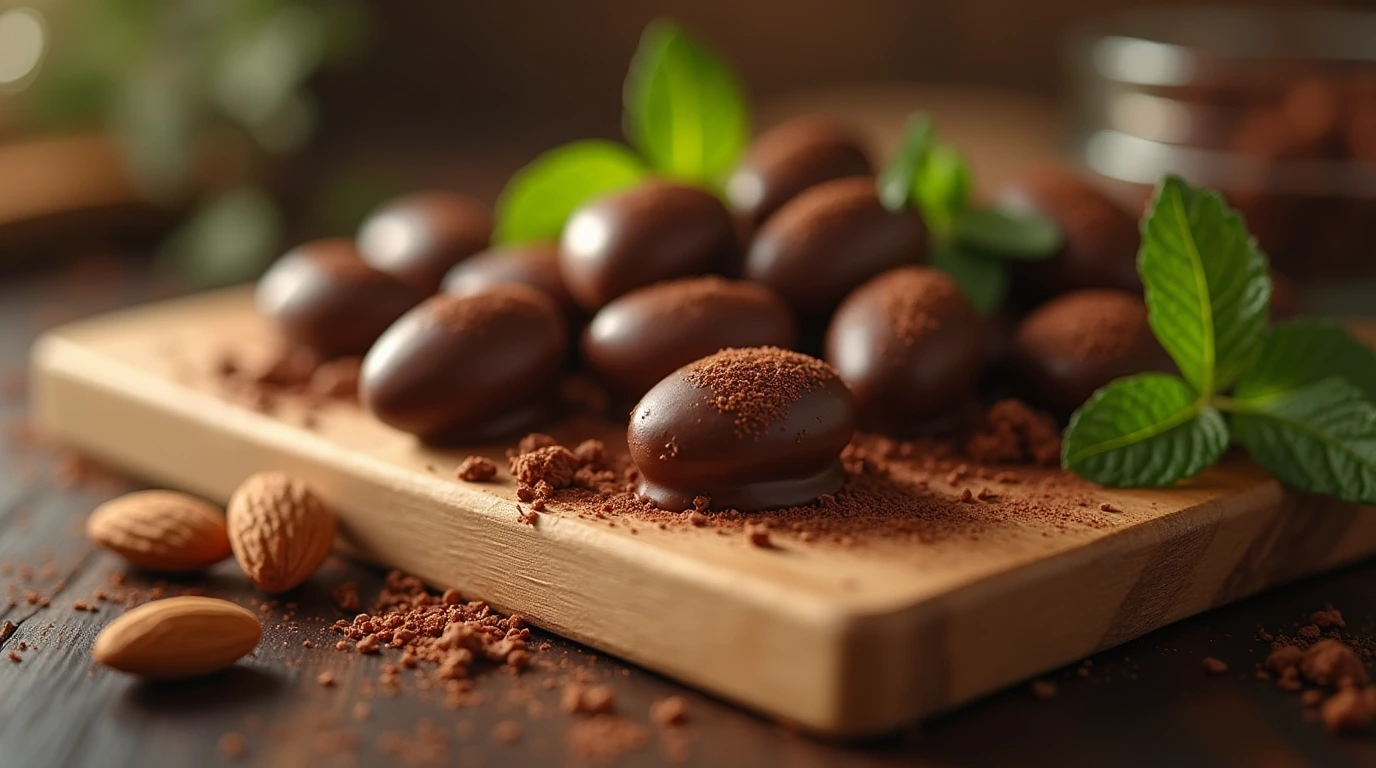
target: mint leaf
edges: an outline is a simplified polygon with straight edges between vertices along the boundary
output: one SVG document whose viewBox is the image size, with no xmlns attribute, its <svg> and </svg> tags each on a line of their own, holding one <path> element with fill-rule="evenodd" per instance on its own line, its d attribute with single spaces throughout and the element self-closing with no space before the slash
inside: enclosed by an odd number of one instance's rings
<svg viewBox="0 0 1376 768">
<path fill-rule="evenodd" d="M 913 180 L 913 193 L 924 221 L 931 230 L 943 235 L 948 234 L 968 208 L 971 184 L 970 171 L 964 159 L 957 150 L 947 145 L 938 145 L 931 148 Z"/>
<path fill-rule="evenodd" d="M 897 213 L 907 210 L 913 201 L 917 177 L 924 168 L 934 140 L 934 126 L 930 117 L 924 113 L 915 113 L 909 117 L 905 127 L 904 137 L 894 158 L 879 174 L 876 181 L 878 195 L 882 204 L 887 210 Z"/>
<path fill-rule="evenodd" d="M 1116 380 L 1098 391 L 1072 416 L 1064 437 L 1062 456 L 1063 466 L 1100 485 L 1120 487 L 1159 487 L 1200 473 L 1220 459 L 1228 443 L 1228 429 L 1220 413 L 1199 398 L 1183 379 L 1166 374 L 1148 373 Z"/>
<path fill-rule="evenodd" d="M 1266 468 L 1285 484 L 1302 491 L 1327 494 L 1351 502 L 1362 504 L 1376 503 L 1376 405 L 1364 398 L 1361 389 L 1341 379 L 1330 378 L 1290 392 L 1252 399 L 1231 401 L 1229 405 L 1233 433 L 1238 442 L 1246 447 L 1254 460 Z"/>
<path fill-rule="evenodd" d="M 1049 218 L 1030 212 L 1016 212 L 995 208 L 981 208 L 968 211 L 955 225 L 954 239 L 963 246 L 1005 258 L 1023 260 L 1041 260 L 1051 257 L 1062 247 L 1063 235 L 1058 225 Z"/>
<path fill-rule="evenodd" d="M 1266 326 L 1270 289 L 1266 259 L 1249 236 L 1240 216 L 1226 205 L 1218 193 L 1192 188 L 1176 176 L 1167 176 L 1158 187 L 1142 224 L 1143 238 L 1138 260 L 1152 329 L 1186 379 L 1206 398 L 1225 390 L 1248 369 L 1257 356 Z"/>
<path fill-rule="evenodd" d="M 1009 277 L 1007 267 L 999 260 L 962 248 L 958 244 L 948 242 L 936 244 L 929 257 L 930 265 L 945 272 L 952 277 L 980 316 L 987 317 L 999 307 L 1007 293 Z"/>
<path fill-rule="evenodd" d="M 513 175 L 497 201 L 494 240 L 503 244 L 557 240 L 567 218 L 580 205 L 593 197 L 631 186 L 645 178 L 648 172 L 639 158 L 625 146 L 605 140 L 583 140 L 570 143 L 547 151 Z"/>
<path fill-rule="evenodd" d="M 655 169 L 670 178 L 715 187 L 735 164 L 749 137 L 748 107 L 736 77 L 721 59 L 670 21 L 657 21 L 647 26 L 631 64 L 624 88 L 625 130 L 629 139 Z"/>
<path fill-rule="evenodd" d="M 1339 323 L 1325 320 L 1303 319 L 1283 323 L 1271 329 L 1262 344 L 1260 353 L 1253 367 L 1239 381 L 1234 391 L 1234 397 L 1240 399 L 1260 399 L 1289 392 L 1330 378 L 1342 378 L 1359 389 L 1368 401 L 1376 403 L 1376 353 L 1371 348 L 1351 337 Z"/>
</svg>

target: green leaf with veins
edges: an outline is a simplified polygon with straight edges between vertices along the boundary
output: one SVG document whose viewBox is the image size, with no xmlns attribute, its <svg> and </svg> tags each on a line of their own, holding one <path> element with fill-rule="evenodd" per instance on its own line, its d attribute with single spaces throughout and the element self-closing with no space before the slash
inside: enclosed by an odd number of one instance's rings
<svg viewBox="0 0 1376 768">
<path fill-rule="evenodd" d="M 1376 404 L 1364 397 L 1361 389 L 1341 379 L 1331 378 L 1291 391 L 1254 398 L 1227 401 L 1233 434 L 1238 442 L 1247 448 L 1252 458 L 1286 484 L 1301 491 L 1326 494 L 1354 503 L 1376 504 Z"/>
<path fill-rule="evenodd" d="M 1229 441 L 1228 429 L 1220 413 L 1201 399 L 1186 382 L 1177 377 L 1158 373 L 1148 373 L 1117 380 L 1096 392 L 1073 415 L 1065 433 L 1062 450 L 1062 466 L 1102 485 L 1120 487 L 1155 487 L 1169 485 L 1204 471 L 1221 457 Z"/>
<path fill-rule="evenodd" d="M 1319 319 L 1300 319 L 1279 324 L 1270 330 L 1262 344 L 1258 358 L 1252 367 L 1239 381 L 1234 391 L 1236 399 L 1259 399 L 1289 392 L 1331 378 L 1342 378 L 1359 389 L 1369 402 L 1376 402 L 1376 353 L 1371 348 L 1351 337 L 1339 322 Z"/>
<path fill-rule="evenodd" d="M 549 150 L 513 175 L 497 201 L 494 241 L 505 244 L 557 240 L 567 219 L 575 209 L 592 198 L 634 185 L 646 177 L 648 172 L 641 160 L 625 145 L 603 140 L 580 140 Z"/>
<path fill-rule="evenodd" d="M 915 113 L 908 118 L 903 139 L 893 159 L 878 175 L 876 181 L 878 195 L 882 205 L 889 211 L 896 213 L 908 210 L 913 201 L 918 177 L 925 166 L 927 158 L 932 149 L 934 138 L 934 123 L 926 113 Z"/>
<path fill-rule="evenodd" d="M 655 170 L 670 178 L 716 188 L 737 161 L 749 138 L 749 117 L 747 103 L 736 77 L 721 58 L 670 21 L 655 21 L 646 28 L 630 66 L 624 88 L 624 127 L 627 137 Z"/>
<path fill-rule="evenodd" d="M 1009 275 L 1007 266 L 999 260 L 961 247 L 957 243 L 947 242 L 936 244 L 928 259 L 930 265 L 945 272 L 952 277 L 980 316 L 987 317 L 1000 306 L 1008 291 Z"/>
<path fill-rule="evenodd" d="M 1176 363 L 1185 379 L 1205 398 L 1228 389 L 1255 361 L 1265 332 L 1271 287 L 1265 257 L 1250 237 L 1240 216 L 1215 192 L 1194 189 L 1177 177 L 1167 176 L 1158 187 L 1142 224 L 1143 235 L 1139 263 L 1152 330 Z"/>
</svg>

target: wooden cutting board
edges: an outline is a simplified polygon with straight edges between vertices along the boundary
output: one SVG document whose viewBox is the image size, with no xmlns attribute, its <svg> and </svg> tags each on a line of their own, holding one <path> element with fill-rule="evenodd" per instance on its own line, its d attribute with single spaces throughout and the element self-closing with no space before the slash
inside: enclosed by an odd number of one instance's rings
<svg viewBox="0 0 1376 768">
<path fill-rule="evenodd" d="M 275 468 L 303 476 L 339 510 L 342 545 L 363 558 L 404 570 L 527 617 L 543 627 L 770 715 L 818 732 L 852 736 L 882 732 L 1084 657 L 1215 605 L 1376 552 L 1376 510 L 1291 494 L 1240 457 L 1175 490 L 1092 492 L 1113 508 L 1097 528 L 1009 518 L 972 536 L 900 543 L 878 537 L 862 548 L 785 539 L 774 549 L 752 548 L 742 536 L 722 536 L 708 528 L 613 525 L 550 507 L 533 527 L 518 523 L 511 481 L 478 485 L 453 480 L 453 466 L 473 452 L 501 459 L 505 446 L 445 451 L 423 447 L 345 403 L 328 407 L 309 429 L 290 402 L 266 415 L 224 398 L 212 361 L 226 349 L 266 350 L 272 337 L 244 289 L 233 289 L 102 317 L 59 328 L 40 340 L 34 352 L 36 410 L 41 427 L 58 440 L 159 483 L 224 501 L 244 476 Z M 616 424 L 567 423 L 549 430 L 567 440 L 624 433 Z M 1026 483 L 1000 489 L 1015 499 L 1041 487 Z M 954 505 L 954 492 L 932 485 Z"/>
</svg>

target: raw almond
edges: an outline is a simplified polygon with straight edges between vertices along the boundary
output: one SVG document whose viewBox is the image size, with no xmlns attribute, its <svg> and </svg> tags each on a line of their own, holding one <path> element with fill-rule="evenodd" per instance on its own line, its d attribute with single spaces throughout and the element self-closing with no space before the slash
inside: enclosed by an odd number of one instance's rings
<svg viewBox="0 0 1376 768">
<path fill-rule="evenodd" d="M 331 551 L 335 533 L 335 520 L 332 511 L 302 481 L 279 472 L 254 474 L 235 491 L 228 506 L 227 518 L 230 543 L 236 559 L 255 585 L 267 592 L 285 592 L 305 581 L 320 565 Z"/>
<path fill-rule="evenodd" d="M 173 572 L 201 570 L 229 556 L 231 550 L 224 516 L 217 507 L 187 494 L 162 490 L 149 490 L 127 494 L 97 507 L 87 520 L 86 533 L 93 542 L 118 554 L 137 568 L 154 571 Z"/>
<path fill-rule="evenodd" d="M 132 609 L 103 629 L 95 640 L 92 655 L 97 662 L 121 671 L 149 678 L 165 679 L 201 676 L 230 666 L 257 646 L 261 635 L 261 623 L 253 613 L 232 602 L 208 597 L 186 596 L 154 601 Z"/>
</svg>

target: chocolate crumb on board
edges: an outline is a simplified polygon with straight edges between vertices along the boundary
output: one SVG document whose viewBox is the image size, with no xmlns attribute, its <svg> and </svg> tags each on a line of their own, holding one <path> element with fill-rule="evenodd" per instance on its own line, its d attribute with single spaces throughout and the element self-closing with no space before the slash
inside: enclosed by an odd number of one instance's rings
<svg viewBox="0 0 1376 768">
<path fill-rule="evenodd" d="M 527 510 L 518 505 L 516 507 L 518 513 L 517 518 L 518 523 L 532 527 L 535 527 L 539 516 L 537 512 L 533 510 Z"/>
<path fill-rule="evenodd" d="M 1213 657 L 1205 657 L 1202 662 L 1203 670 L 1210 675 L 1220 675 L 1228 672 L 1228 666 L 1225 662 Z"/>
<path fill-rule="evenodd" d="M 649 716 L 651 721 L 661 726 L 670 726 L 684 724 L 688 719 L 687 701 L 681 696 L 673 695 L 655 701 L 650 705 Z"/>
<path fill-rule="evenodd" d="M 467 456 L 459 465 L 456 470 L 456 478 L 468 482 L 488 482 L 497 476 L 497 466 L 490 460 L 481 456 Z"/>
<path fill-rule="evenodd" d="M 1312 624 L 1320 628 L 1342 628 L 1346 627 L 1346 623 L 1340 611 L 1333 609 L 1325 609 L 1314 612 L 1311 616 L 1310 620 Z"/>
<path fill-rule="evenodd" d="M 747 526 L 745 530 L 745 535 L 749 544 L 754 547 L 767 549 L 773 547 L 769 529 L 765 525 L 753 524 Z"/>
<path fill-rule="evenodd" d="M 572 714 L 603 714 L 613 712 L 615 708 L 615 692 L 606 684 L 590 685 L 574 682 L 565 686 L 561 696 L 561 708 L 565 711 Z"/>
</svg>

